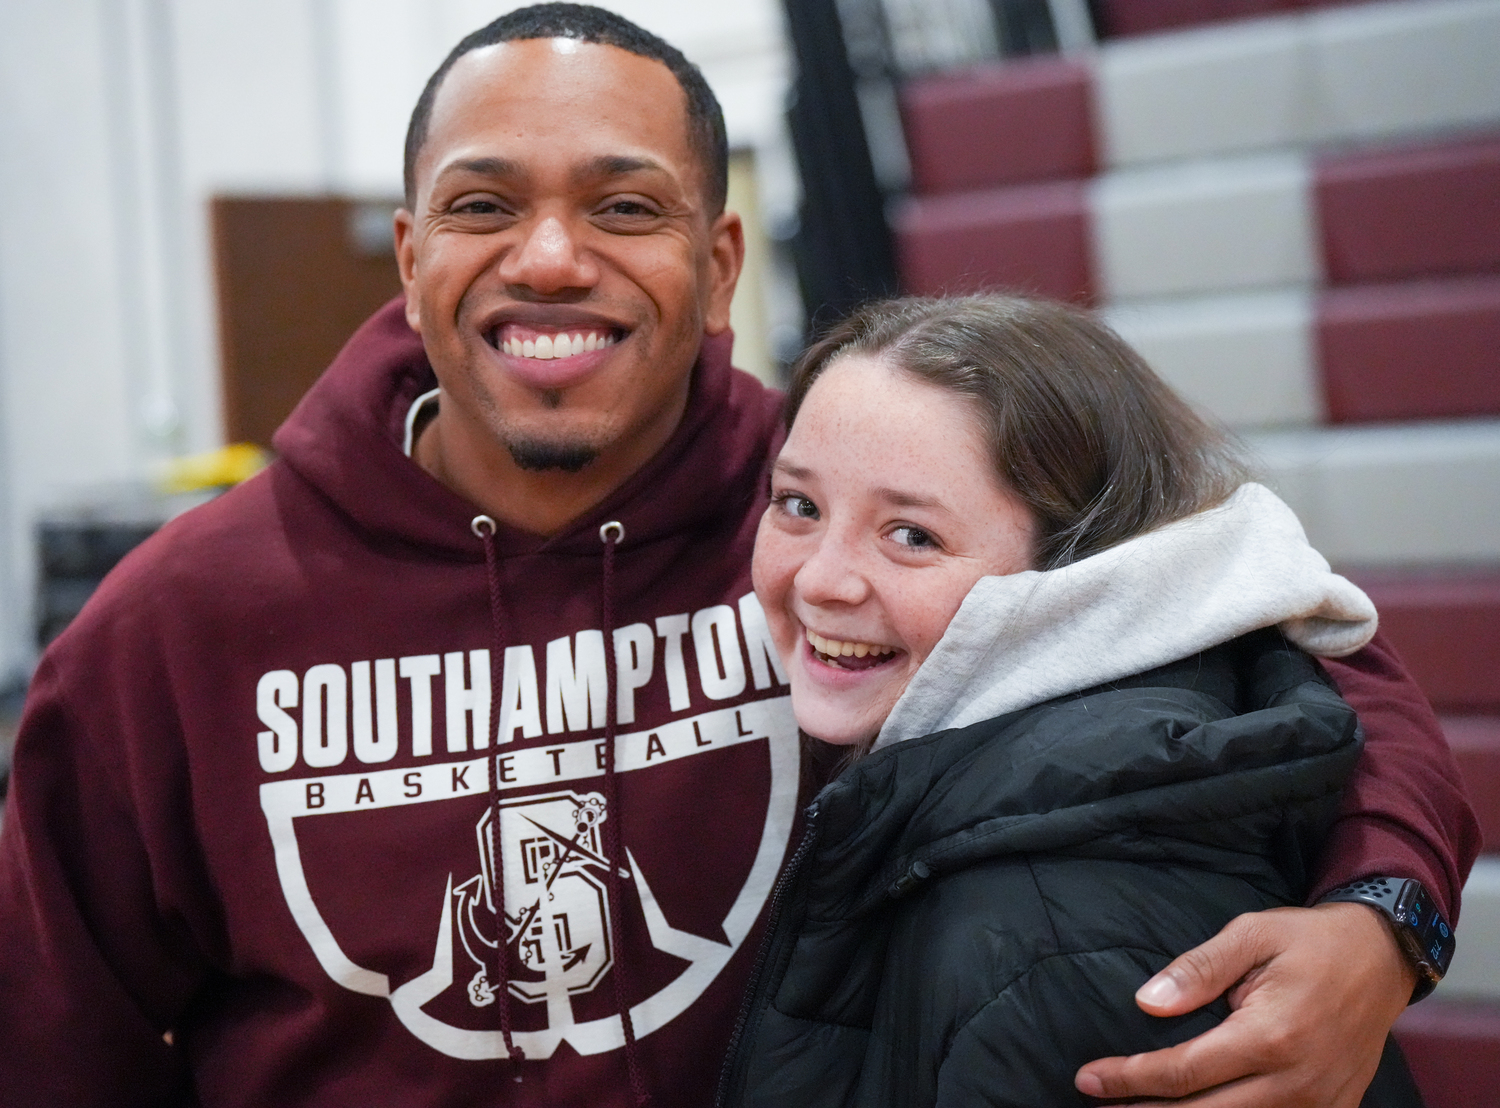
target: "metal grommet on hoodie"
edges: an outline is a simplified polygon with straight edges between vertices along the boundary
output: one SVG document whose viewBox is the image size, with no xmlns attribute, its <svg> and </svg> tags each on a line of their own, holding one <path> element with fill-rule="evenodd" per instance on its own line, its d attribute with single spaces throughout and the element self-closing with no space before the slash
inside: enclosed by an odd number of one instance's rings
<svg viewBox="0 0 1500 1108">
<path fill-rule="evenodd" d="M 608 544 L 612 541 L 609 536 L 610 532 L 615 532 L 613 541 L 615 545 L 622 544 L 625 536 L 625 529 L 622 523 L 618 521 L 610 521 L 600 526 L 599 533 L 601 542 Z"/>
<path fill-rule="evenodd" d="M 483 539 L 489 535 L 493 535 L 497 529 L 497 525 L 493 518 L 483 513 L 474 517 L 471 523 L 471 530 L 476 537 Z"/>
</svg>

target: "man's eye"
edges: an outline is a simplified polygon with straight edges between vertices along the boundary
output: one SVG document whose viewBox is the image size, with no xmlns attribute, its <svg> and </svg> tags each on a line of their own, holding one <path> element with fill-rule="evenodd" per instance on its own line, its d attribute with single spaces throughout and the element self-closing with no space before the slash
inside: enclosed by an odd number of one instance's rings
<svg viewBox="0 0 1500 1108">
<path fill-rule="evenodd" d="M 921 528 L 909 525 L 901 525 L 891 531 L 891 538 L 900 544 L 911 548 L 922 549 L 928 549 L 936 547 L 937 543 L 932 535 Z"/>
<path fill-rule="evenodd" d="M 604 210 L 605 215 L 639 218 L 656 216 L 656 212 L 645 204 L 635 200 L 619 200 L 608 205 Z"/>
<path fill-rule="evenodd" d="M 471 200 L 459 206 L 455 210 L 460 213 L 467 214 L 494 214 L 500 211 L 499 206 L 492 201 L 482 200 Z"/>
</svg>

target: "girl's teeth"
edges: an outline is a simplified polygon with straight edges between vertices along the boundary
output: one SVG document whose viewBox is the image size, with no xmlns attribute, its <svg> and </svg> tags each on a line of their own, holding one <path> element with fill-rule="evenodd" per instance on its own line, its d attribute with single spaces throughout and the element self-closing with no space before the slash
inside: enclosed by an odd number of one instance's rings
<svg viewBox="0 0 1500 1108">
<path fill-rule="evenodd" d="M 892 652 L 895 648 L 884 645 L 829 639 L 807 630 L 807 639 L 816 651 L 828 657 L 851 657 L 881 656 Z"/>
</svg>

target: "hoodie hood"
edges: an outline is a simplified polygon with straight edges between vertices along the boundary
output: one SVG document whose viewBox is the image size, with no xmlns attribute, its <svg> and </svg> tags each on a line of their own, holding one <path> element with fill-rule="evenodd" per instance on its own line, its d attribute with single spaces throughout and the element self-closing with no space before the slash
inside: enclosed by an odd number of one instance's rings
<svg viewBox="0 0 1500 1108">
<path fill-rule="evenodd" d="M 1338 658 L 1358 650 L 1374 636 L 1378 622 L 1374 606 L 1363 592 L 1340 575 L 1310 546 L 1295 514 L 1266 487 L 1249 482 L 1222 504 L 1060 569 L 982 578 L 972 589 L 941 640 L 917 672 L 882 727 L 875 748 L 943 730 L 962 727 L 1189 656 L 1259 628 L 1275 626 L 1294 644 L 1313 654 Z"/>
<path fill-rule="evenodd" d="M 278 431 L 272 442 L 281 460 L 374 538 L 395 539 L 467 562 L 484 558 L 469 526 L 478 509 L 418 467 L 403 453 L 404 421 L 414 400 L 438 384 L 420 339 L 406 324 L 403 299 L 398 296 L 373 316 L 354 335 Z M 615 518 L 625 523 L 627 544 L 632 546 L 686 529 L 707 528 L 744 512 L 744 488 L 756 487 L 755 474 L 763 470 L 779 433 L 780 397 L 730 365 L 733 335 L 705 336 L 694 370 L 688 404 L 679 427 L 659 453 L 599 505 L 558 534 L 546 538 L 500 524 L 495 539 L 500 557 L 545 552 L 599 555 L 599 525 Z M 347 464 L 351 455 L 360 459 L 358 467 Z"/>
</svg>

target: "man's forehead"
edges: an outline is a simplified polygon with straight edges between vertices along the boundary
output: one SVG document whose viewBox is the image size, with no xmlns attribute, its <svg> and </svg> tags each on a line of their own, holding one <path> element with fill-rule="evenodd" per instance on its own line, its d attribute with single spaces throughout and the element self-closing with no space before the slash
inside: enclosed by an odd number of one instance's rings
<svg viewBox="0 0 1500 1108">
<path fill-rule="evenodd" d="M 484 146 L 505 159 L 518 155 L 525 161 L 536 147 L 528 140 L 541 139 L 575 156 L 596 159 L 605 156 L 654 163 L 665 170 L 696 175 L 702 168 L 689 135 L 686 95 L 674 74 L 661 62 L 609 45 L 556 38 L 515 40 L 478 48 L 456 61 L 439 90 L 419 162 L 419 175 L 444 174 L 451 157 L 477 157 Z M 607 148 L 585 153 L 593 138 L 602 138 Z"/>
<path fill-rule="evenodd" d="M 495 107 L 509 101 L 520 103 L 548 101 L 557 108 L 575 107 L 581 102 L 592 102 L 600 111 L 620 106 L 618 98 L 624 95 L 645 97 L 657 111 L 670 111 L 673 106 L 686 115 L 686 96 L 676 78 L 664 63 L 611 45 L 585 42 L 569 38 L 511 40 L 474 49 L 456 61 L 438 91 L 433 116 L 461 110 L 476 100 Z"/>
</svg>

